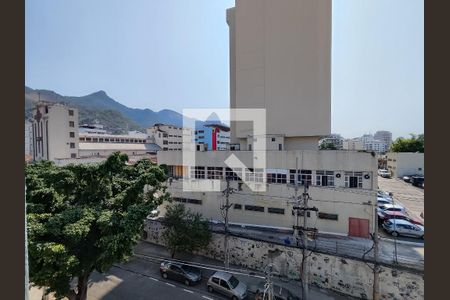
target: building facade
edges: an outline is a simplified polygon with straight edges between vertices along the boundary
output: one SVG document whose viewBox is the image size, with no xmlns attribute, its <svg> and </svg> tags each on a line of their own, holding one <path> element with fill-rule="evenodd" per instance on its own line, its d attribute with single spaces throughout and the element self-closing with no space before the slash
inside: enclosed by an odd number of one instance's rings
<svg viewBox="0 0 450 300">
<path fill-rule="evenodd" d="M 229 197 L 233 206 L 229 214 L 231 223 L 240 224 L 250 224 L 278 228 L 292 228 L 295 220 L 292 211 L 296 183 L 299 187 L 299 193 L 303 192 L 305 184 L 309 185 L 310 205 L 318 208 L 318 213 L 311 212 L 307 222 L 309 227 L 315 227 L 322 233 L 330 233 L 369 238 L 369 232 L 373 232 L 375 222 L 377 179 L 377 160 L 370 153 L 345 151 L 289 150 L 291 151 L 267 151 L 267 169 L 229 169 L 224 161 L 232 153 L 248 166 L 252 166 L 253 154 L 248 151 L 232 151 L 196 152 L 195 166 L 183 165 L 182 152 L 158 152 L 157 157 L 158 164 L 165 164 L 169 166 L 169 175 L 175 180 L 171 180 L 168 189 L 174 200 L 184 203 L 192 210 L 200 213 L 206 218 L 220 222 L 223 221 L 220 208 L 225 199 L 222 192 L 183 192 L 183 181 L 187 181 L 191 184 L 201 186 L 208 180 L 207 184 L 219 185 L 220 191 L 226 188 L 226 177 L 230 178 L 232 187 L 236 191 Z M 252 192 L 242 180 L 268 186 L 266 192 Z M 159 209 L 165 212 L 165 204 Z"/>
<path fill-rule="evenodd" d="M 410 175 L 424 175 L 424 153 L 400 152 L 397 153 L 393 152 L 387 152 L 387 168 L 391 175 L 396 178 L 405 176 Z"/>
<path fill-rule="evenodd" d="M 29 120 L 25 120 L 25 130 L 24 134 L 25 140 L 25 156 L 29 157 L 33 157 L 33 122 Z"/>
<path fill-rule="evenodd" d="M 389 149 L 389 148 L 392 143 L 392 133 L 389 131 L 377 131 L 374 135 L 374 139 L 381 141 L 382 141 L 387 145 L 387 149 Z"/>
<path fill-rule="evenodd" d="M 320 141 L 319 139 L 319 148 L 320 148 L 322 144 L 326 144 L 328 143 L 334 145 L 336 148 L 336 150 L 342 150 L 343 148 L 343 142 L 344 140 L 340 134 L 331 134 L 331 135 L 321 139 Z"/>
<path fill-rule="evenodd" d="M 238 0 L 235 7 L 227 10 L 227 22 L 229 26 L 230 50 L 230 108 L 266 108 L 266 131 L 268 135 L 283 136 L 281 149 L 286 150 L 305 149 L 316 150 L 319 138 L 330 134 L 331 122 L 331 0 L 286 0 L 282 1 L 262 0 Z M 248 137 L 252 135 L 251 123 L 231 121 L 231 144 L 239 144 L 240 150 L 251 150 L 252 146 Z"/>
<path fill-rule="evenodd" d="M 155 124 L 155 125 L 147 129 L 147 133 L 148 137 L 150 143 L 154 143 L 158 145 L 163 151 L 181 151 L 183 147 L 183 136 L 187 136 L 190 141 L 194 138 L 194 131 L 189 128 L 183 128 L 178 126 L 165 124 Z"/>
<path fill-rule="evenodd" d="M 197 145 L 197 151 L 222 151 L 230 149 L 230 128 L 224 124 L 216 123 L 206 123 L 195 131 L 195 142 Z"/>
<path fill-rule="evenodd" d="M 347 139 L 343 141 L 343 150 L 361 151 L 364 150 L 364 145 L 362 141 L 358 139 Z"/>
<path fill-rule="evenodd" d="M 78 132 L 78 109 L 69 107 L 63 104 L 47 103 L 39 102 L 33 112 L 32 133 L 33 138 L 32 142 L 33 160 L 50 160 L 72 158 L 78 158 L 78 143 L 79 139 Z"/>
</svg>

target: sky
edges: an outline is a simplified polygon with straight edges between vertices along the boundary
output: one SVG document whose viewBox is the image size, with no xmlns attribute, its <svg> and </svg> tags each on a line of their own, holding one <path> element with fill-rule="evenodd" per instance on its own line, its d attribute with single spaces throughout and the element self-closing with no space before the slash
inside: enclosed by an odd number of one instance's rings
<svg viewBox="0 0 450 300">
<path fill-rule="evenodd" d="M 25 5 L 26 30 L 25 35 L 25 84 L 32 88 L 53 90 L 61 95 L 80 96 L 103 90 L 112 98 L 130 107 L 139 108 L 149 108 L 153 110 L 172 109 L 181 112 L 183 108 L 225 108 L 229 106 L 229 40 L 225 9 L 234 6 L 234 0 L 135 0 L 131 1 L 111 0 L 42 0 L 38 1 L 26 0 Z M 411 133 L 422 133 L 424 129 L 424 0 L 333 0 L 332 41 L 332 131 L 349 138 L 382 130 L 390 130 L 394 137 L 407 136 Z"/>
</svg>

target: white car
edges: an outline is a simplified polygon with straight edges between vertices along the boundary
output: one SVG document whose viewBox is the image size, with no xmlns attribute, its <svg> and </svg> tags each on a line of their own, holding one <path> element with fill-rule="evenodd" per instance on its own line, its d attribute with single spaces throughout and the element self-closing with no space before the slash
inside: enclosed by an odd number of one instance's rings
<svg viewBox="0 0 450 300">
<path fill-rule="evenodd" d="M 384 169 L 380 169 L 379 171 L 378 169 L 378 175 L 384 178 L 390 178 L 391 176 L 389 171 Z"/>
<path fill-rule="evenodd" d="M 385 198 L 381 197 L 377 197 L 377 206 L 380 206 L 386 204 L 392 204 L 392 199 Z"/>
<path fill-rule="evenodd" d="M 383 204 L 378 206 L 378 210 L 379 212 L 388 211 L 395 211 L 399 212 L 406 213 L 406 211 L 404 207 L 400 205 L 396 204 Z"/>
</svg>

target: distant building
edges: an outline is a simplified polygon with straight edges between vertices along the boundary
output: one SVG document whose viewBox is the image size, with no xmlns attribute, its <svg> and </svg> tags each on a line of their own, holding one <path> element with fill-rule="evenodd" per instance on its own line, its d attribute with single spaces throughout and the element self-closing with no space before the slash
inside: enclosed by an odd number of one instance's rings
<svg viewBox="0 0 450 300">
<path fill-rule="evenodd" d="M 191 140 L 193 137 L 193 130 L 189 128 L 183 128 L 178 126 L 165 124 L 155 124 L 155 125 L 147 129 L 147 133 L 148 137 L 150 143 L 154 143 L 158 145 L 163 151 L 173 151 L 177 150 L 181 151 L 183 147 L 183 136 L 187 136 Z"/>
<path fill-rule="evenodd" d="M 389 148 L 392 143 L 392 133 L 389 131 L 377 131 L 374 135 L 374 139 L 382 141 L 387 145 L 387 148 Z"/>
<path fill-rule="evenodd" d="M 207 123 L 195 131 L 195 142 L 197 145 L 197 151 L 221 151 L 230 149 L 230 128 L 224 124 L 218 123 Z"/>
<path fill-rule="evenodd" d="M 334 145 L 336 148 L 336 150 L 342 150 L 343 148 L 343 141 L 344 141 L 343 137 L 339 134 L 332 134 L 328 136 L 319 140 L 319 149 L 321 145 L 327 143 Z"/>
<path fill-rule="evenodd" d="M 358 139 L 347 139 L 343 141 L 343 150 L 354 150 L 352 151 L 359 150 L 364 150 L 364 145 L 362 141 Z"/>
<path fill-rule="evenodd" d="M 79 132 L 82 133 L 103 134 L 106 134 L 107 132 L 104 128 L 104 126 L 100 124 L 83 124 L 79 126 Z"/>
<path fill-rule="evenodd" d="M 32 137 L 32 144 L 33 160 L 50 160 L 72 158 L 78 158 L 78 109 L 69 107 L 65 105 L 57 103 L 49 103 L 39 102 L 33 112 Z"/>
<path fill-rule="evenodd" d="M 424 153 L 400 152 L 388 152 L 387 155 L 387 168 L 390 172 L 393 177 L 402 177 L 408 175 L 424 175 Z"/>
<path fill-rule="evenodd" d="M 32 121 L 28 120 L 25 120 L 25 131 L 24 135 L 25 139 L 25 155 L 28 157 L 33 156 L 33 150 L 32 152 L 33 146 L 33 125 Z"/>
<path fill-rule="evenodd" d="M 371 134 L 364 134 L 364 135 L 357 139 L 361 141 L 363 145 L 363 150 L 373 152 L 371 151 L 378 153 L 383 153 L 387 152 L 389 146 L 387 145 L 385 141 L 375 139 L 373 135 Z"/>
</svg>

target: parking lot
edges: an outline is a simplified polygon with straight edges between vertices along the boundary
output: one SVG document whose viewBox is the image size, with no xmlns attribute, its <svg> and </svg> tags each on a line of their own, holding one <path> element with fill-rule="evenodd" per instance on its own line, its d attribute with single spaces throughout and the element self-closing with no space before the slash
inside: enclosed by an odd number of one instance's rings
<svg viewBox="0 0 450 300">
<path fill-rule="evenodd" d="M 400 179 L 394 178 L 383 178 L 378 175 L 378 185 L 381 190 L 388 192 L 392 192 L 393 194 L 394 203 L 399 204 L 405 207 L 408 214 L 413 217 L 417 218 L 424 221 L 424 219 L 420 216 L 423 211 L 424 213 L 424 189 L 416 187 L 409 183 L 407 183 Z M 414 242 L 421 242 L 418 238 L 400 236 L 396 238 L 399 240 Z M 386 238 L 392 239 L 393 237 L 387 233 L 383 230 L 379 230 L 381 235 Z"/>
</svg>

